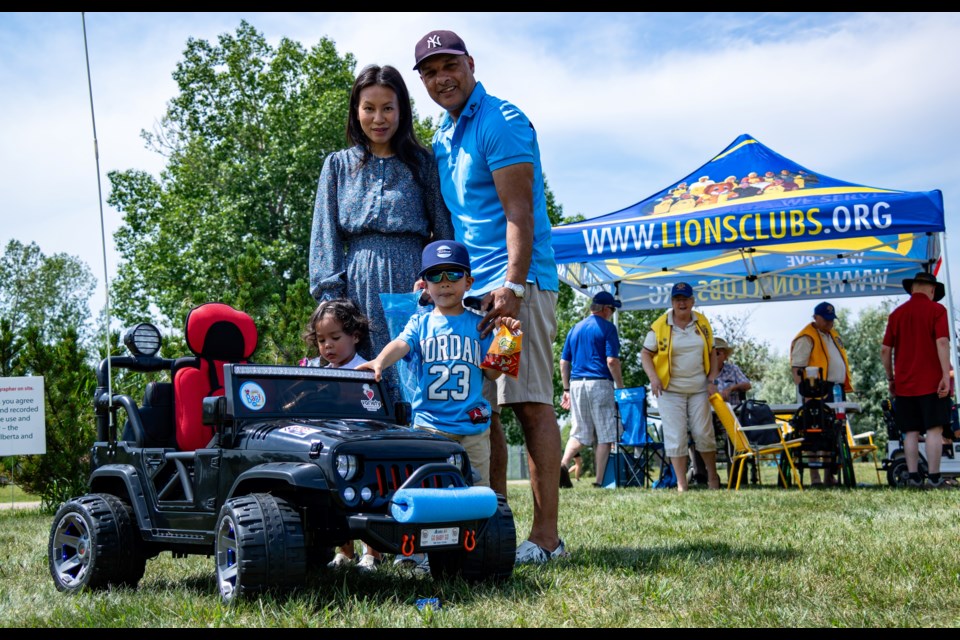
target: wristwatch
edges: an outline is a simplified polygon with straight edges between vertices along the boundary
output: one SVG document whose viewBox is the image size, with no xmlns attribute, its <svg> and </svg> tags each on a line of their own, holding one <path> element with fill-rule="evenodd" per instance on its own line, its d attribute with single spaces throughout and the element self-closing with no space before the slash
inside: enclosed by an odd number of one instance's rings
<svg viewBox="0 0 960 640">
<path fill-rule="evenodd" d="M 513 283 L 509 281 L 505 281 L 503 286 L 511 290 L 517 298 L 524 298 L 525 290 L 524 285 L 520 284 Z"/>
<path fill-rule="evenodd" d="M 719 384 L 719 379 L 717 378 L 712 380 L 709 382 L 715 386 L 718 386 Z"/>
</svg>

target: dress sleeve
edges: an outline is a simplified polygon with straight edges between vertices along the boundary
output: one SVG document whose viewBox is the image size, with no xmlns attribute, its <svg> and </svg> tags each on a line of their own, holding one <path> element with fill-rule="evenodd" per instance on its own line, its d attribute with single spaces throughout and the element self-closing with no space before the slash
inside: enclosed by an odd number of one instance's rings
<svg viewBox="0 0 960 640">
<path fill-rule="evenodd" d="M 451 220 L 451 215 L 443 199 L 441 190 L 438 170 L 433 153 L 427 152 L 421 165 L 421 174 L 424 191 L 423 197 L 425 213 L 429 224 L 431 235 L 429 240 L 454 240 L 454 231 Z"/>
<path fill-rule="evenodd" d="M 310 292 L 317 301 L 346 296 L 346 281 L 344 244 L 339 223 L 338 198 L 338 179 L 335 158 L 337 154 L 329 154 L 325 161 L 319 178 L 312 225 L 309 260 Z"/>
</svg>

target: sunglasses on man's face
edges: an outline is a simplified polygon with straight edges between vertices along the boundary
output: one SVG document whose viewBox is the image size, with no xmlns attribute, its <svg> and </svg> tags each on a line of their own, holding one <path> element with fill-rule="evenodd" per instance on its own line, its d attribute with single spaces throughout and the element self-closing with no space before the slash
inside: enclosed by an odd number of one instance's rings
<svg viewBox="0 0 960 640">
<path fill-rule="evenodd" d="M 430 271 L 424 274 L 424 279 L 429 282 L 434 283 L 440 283 L 445 275 L 447 280 L 452 283 L 460 280 L 466 276 L 466 272 L 462 270 L 452 270 L 448 271 L 444 270 L 440 270 L 436 271 Z"/>
</svg>

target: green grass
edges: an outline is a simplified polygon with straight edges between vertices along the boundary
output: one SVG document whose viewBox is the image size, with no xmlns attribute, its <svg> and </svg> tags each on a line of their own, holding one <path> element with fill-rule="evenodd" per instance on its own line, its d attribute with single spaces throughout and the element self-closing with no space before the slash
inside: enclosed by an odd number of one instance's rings
<svg viewBox="0 0 960 640">
<path fill-rule="evenodd" d="M 5 504 L 29 502 L 40 502 L 40 497 L 36 495 L 27 493 L 18 486 L 13 484 L 8 484 L 0 487 L 0 508 Z"/>
<path fill-rule="evenodd" d="M 52 515 L 33 509 L 0 511 L 0 627 L 531 627 L 956 627 L 960 622 L 960 510 L 960 491 L 907 491 L 878 486 L 798 492 L 770 487 L 772 469 L 763 473 L 769 487 L 743 489 L 738 492 L 694 490 L 682 496 L 671 490 L 594 488 L 586 477 L 561 493 L 560 528 L 572 556 L 545 566 L 519 566 L 507 583 L 472 586 L 459 581 L 435 583 L 427 576 L 410 576 L 388 565 L 375 575 L 323 572 L 310 576 L 304 588 L 286 596 L 267 596 L 231 607 L 221 606 L 214 582 L 212 557 L 172 558 L 168 552 L 150 561 L 138 589 L 67 596 L 56 591 L 47 569 L 46 546 Z M 528 532 L 531 516 L 531 495 L 526 483 L 510 483 L 509 496 L 521 538 Z M 440 597 L 441 611 L 419 611 L 414 604 L 421 597 Z M 869 480 L 868 468 L 859 467 L 859 478 Z"/>
</svg>

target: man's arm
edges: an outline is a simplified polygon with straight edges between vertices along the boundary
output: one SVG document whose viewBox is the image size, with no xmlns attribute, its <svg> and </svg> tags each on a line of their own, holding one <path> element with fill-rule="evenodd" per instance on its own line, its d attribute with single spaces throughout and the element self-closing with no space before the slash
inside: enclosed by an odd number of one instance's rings
<svg viewBox="0 0 960 640">
<path fill-rule="evenodd" d="M 950 347 L 949 338 L 945 337 L 940 337 L 936 341 L 941 370 L 941 380 L 938 386 L 938 396 L 942 398 L 949 394 L 950 386 Z"/>
<path fill-rule="evenodd" d="M 795 341 L 790 355 L 791 371 L 795 384 L 800 384 L 802 378 L 797 369 L 807 366 L 813 345 L 812 339 L 807 336 L 803 336 Z"/>
<path fill-rule="evenodd" d="M 606 357 L 606 363 L 614 381 L 614 385 L 616 389 L 622 389 L 624 386 L 622 377 L 621 362 L 619 358 L 611 357 Z"/>
<path fill-rule="evenodd" d="M 881 345 L 881 361 L 886 373 L 890 394 L 895 395 L 895 386 L 892 355 L 893 351 L 891 347 L 886 345 Z"/>
<path fill-rule="evenodd" d="M 562 358 L 560 361 L 560 367 L 563 391 L 561 401 L 561 408 L 569 410 L 571 405 L 570 392 L 570 384 L 571 362 Z"/>
<path fill-rule="evenodd" d="M 506 246 L 508 257 L 506 280 L 513 283 L 524 285 L 528 275 L 532 256 L 534 228 L 533 198 L 534 168 L 532 163 L 518 163 L 498 169 L 492 172 L 497 193 L 507 221 Z M 485 336 L 491 329 L 490 321 L 499 316 L 517 317 L 522 301 L 510 290 L 501 286 L 487 294 L 482 302 L 482 308 L 487 312 L 480 325 Z"/>
</svg>

